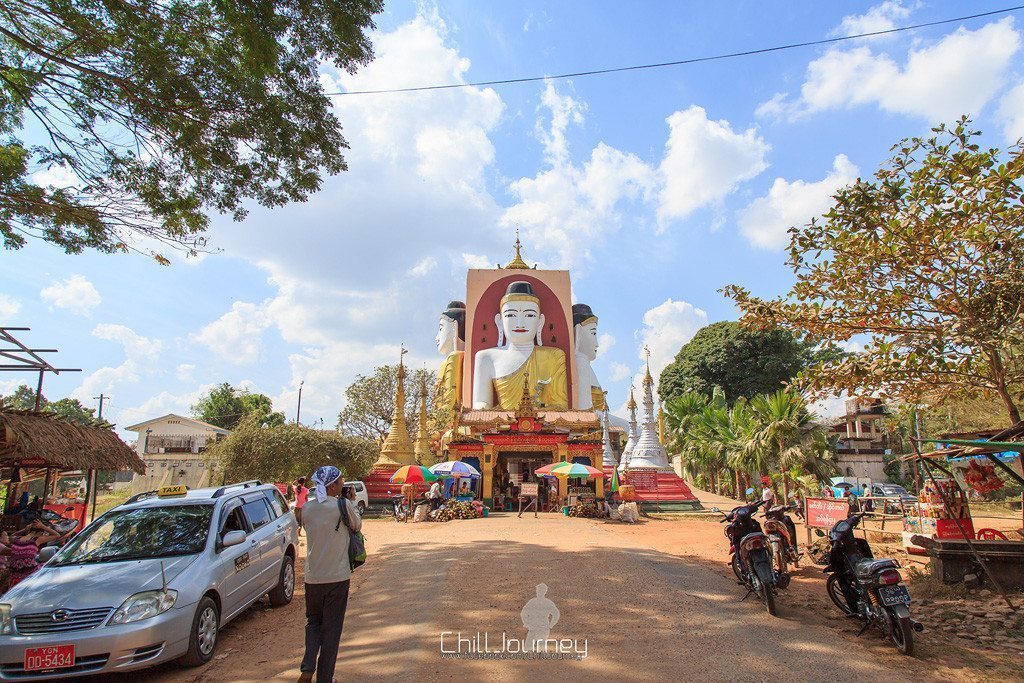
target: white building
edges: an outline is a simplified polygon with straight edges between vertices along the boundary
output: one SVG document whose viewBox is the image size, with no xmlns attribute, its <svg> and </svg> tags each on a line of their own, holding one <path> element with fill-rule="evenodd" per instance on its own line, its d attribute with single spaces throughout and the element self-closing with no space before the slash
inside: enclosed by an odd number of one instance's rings
<svg viewBox="0 0 1024 683">
<path fill-rule="evenodd" d="M 132 482 L 132 494 L 158 489 L 162 486 L 184 484 L 191 488 L 199 488 L 211 485 L 211 470 L 215 469 L 215 463 L 211 463 L 204 453 L 207 446 L 226 437 L 230 431 L 196 419 L 174 414 L 170 414 L 126 427 L 128 431 L 136 432 L 138 436 L 135 446 L 137 452 L 146 464 L 146 475 L 136 474 Z"/>
</svg>

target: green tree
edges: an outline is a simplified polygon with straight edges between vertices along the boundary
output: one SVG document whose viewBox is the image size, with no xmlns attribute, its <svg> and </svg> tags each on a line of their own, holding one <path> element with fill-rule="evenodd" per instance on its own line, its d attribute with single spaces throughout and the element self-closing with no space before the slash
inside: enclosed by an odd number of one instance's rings
<svg viewBox="0 0 1024 683">
<path fill-rule="evenodd" d="M 84 425 L 93 425 L 97 423 L 95 409 L 84 406 L 78 399 L 66 398 L 51 402 L 43 394 L 40 399 L 40 409 L 57 415 L 71 422 Z M 30 387 L 24 384 L 17 387 L 11 395 L 2 397 L 3 406 L 16 410 L 31 411 L 35 409 L 36 391 Z"/>
<path fill-rule="evenodd" d="M 659 380 L 659 395 L 666 400 L 693 391 L 710 397 L 714 386 L 721 387 L 730 403 L 741 397 L 749 398 L 759 393 L 771 393 L 787 383 L 806 367 L 815 355 L 813 347 L 796 339 L 790 332 L 778 329 L 764 330 L 746 330 L 735 322 L 724 321 L 712 324 L 699 330 L 690 341 L 681 348 L 674 360 L 661 374 Z"/>
<path fill-rule="evenodd" d="M 810 366 L 800 381 L 813 392 L 897 397 L 914 404 L 948 398 L 998 397 L 1011 424 L 1022 420 L 1018 404 L 1024 395 L 1024 347 L 1019 340 L 1024 301 L 1024 141 L 1013 146 L 1004 154 L 998 149 L 982 150 L 974 140 L 979 134 L 964 117 L 953 126 L 938 125 L 931 136 L 905 139 L 893 147 L 893 156 L 871 181 L 861 180 L 836 192 L 832 209 L 803 228 L 792 228 L 788 262 L 797 279 L 787 296 L 770 300 L 759 299 L 742 287 L 730 286 L 723 290 L 743 311 L 741 322 L 752 329 L 780 326 L 795 334 L 839 344 L 861 334 L 870 338 L 864 352 Z"/>
<path fill-rule="evenodd" d="M 347 480 L 360 478 L 368 472 L 377 455 L 378 449 L 375 442 L 339 434 L 334 432 L 314 429 L 291 423 L 268 427 L 262 424 L 257 415 L 249 415 L 236 425 L 230 436 L 210 447 L 206 452 L 211 461 L 218 462 L 224 477 L 230 481 L 253 479 L 284 482 L 291 481 L 300 476 L 309 476 L 318 466 L 331 465 L 339 467 Z"/>
<path fill-rule="evenodd" d="M 764 452 L 770 453 L 776 468 L 781 472 L 784 501 L 789 499 L 789 478 L 791 471 L 798 476 L 806 473 L 811 463 L 814 469 L 822 470 L 822 464 L 814 461 L 816 457 L 820 460 L 822 452 L 827 452 L 825 430 L 817 421 L 816 416 L 809 410 L 805 397 L 788 387 L 772 393 L 755 396 L 749 403 L 756 423 L 753 438 Z"/>
<path fill-rule="evenodd" d="M 285 423 L 284 413 L 273 411 L 272 400 L 265 395 L 237 389 L 226 382 L 213 388 L 195 404 L 191 408 L 192 416 L 225 429 L 231 430 L 247 416 L 254 416 L 262 426 L 279 426 Z"/>
<path fill-rule="evenodd" d="M 350 73 L 373 57 L 367 31 L 373 28 L 372 16 L 382 9 L 382 0 L 298 1 L 243 3 L 173 0 L 157 3 L 71 2 L 4 3 L 0 9 L 0 233 L 7 248 L 22 248 L 28 236 L 38 237 L 76 254 L 89 247 L 107 252 L 128 250 L 142 236 L 187 249 L 201 248 L 210 208 L 242 220 L 249 205 L 277 206 L 304 199 L 320 188 L 323 173 L 336 174 L 347 169 L 341 152 L 347 146 L 319 78 L 319 67 L 326 62 Z M 72 184 L 59 189 L 33 180 L 35 170 L 60 168 Z"/>
<path fill-rule="evenodd" d="M 392 422 L 397 384 L 398 365 L 384 365 L 375 368 L 372 375 L 358 375 L 345 391 L 346 404 L 338 416 L 337 426 L 343 433 L 383 444 Z M 411 436 L 415 437 L 417 425 L 420 389 L 424 384 L 427 389 L 427 404 L 428 428 L 432 433 L 445 430 L 451 419 L 451 412 L 434 405 L 432 388 L 437 377 L 434 372 L 420 369 L 408 372 L 404 383 L 406 420 Z"/>
</svg>

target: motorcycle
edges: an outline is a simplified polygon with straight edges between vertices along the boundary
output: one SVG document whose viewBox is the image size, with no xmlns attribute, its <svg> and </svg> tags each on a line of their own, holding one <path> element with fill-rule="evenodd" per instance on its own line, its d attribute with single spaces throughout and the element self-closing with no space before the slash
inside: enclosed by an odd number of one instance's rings
<svg viewBox="0 0 1024 683">
<path fill-rule="evenodd" d="M 751 504 L 735 508 L 723 517 L 722 522 L 729 522 L 725 529 L 725 534 L 730 540 L 731 565 L 740 583 L 746 587 L 748 591 L 743 600 L 751 594 L 758 595 L 770 615 L 776 615 L 775 597 L 779 586 L 778 577 L 774 571 L 769 538 L 763 532 L 760 525 L 753 515 L 764 501 L 758 501 Z M 722 513 L 719 509 L 712 507 L 712 511 Z"/>
<path fill-rule="evenodd" d="M 406 496 L 400 494 L 398 495 L 393 495 L 392 498 L 393 509 L 392 513 L 396 522 L 407 522 L 410 514 L 410 508 Z"/>
<path fill-rule="evenodd" d="M 794 523 L 787 513 L 796 510 L 797 506 L 793 504 L 779 505 L 763 511 L 765 519 L 763 527 L 770 540 L 776 573 L 779 578 L 780 588 L 785 588 L 789 581 L 788 564 L 792 563 L 795 568 L 799 568 L 800 556 Z"/>
<path fill-rule="evenodd" d="M 846 615 L 860 619 L 865 623 L 858 635 L 862 634 L 872 625 L 878 626 L 903 655 L 911 655 L 913 651 L 913 632 L 923 632 L 924 626 L 911 618 L 908 606 L 912 599 L 897 569 L 897 561 L 887 558 L 875 558 L 866 540 L 854 537 L 854 530 L 865 513 L 857 513 L 833 526 L 829 533 L 830 545 L 828 563 L 824 571 L 831 574 L 826 583 L 826 590 L 833 603 Z"/>
</svg>

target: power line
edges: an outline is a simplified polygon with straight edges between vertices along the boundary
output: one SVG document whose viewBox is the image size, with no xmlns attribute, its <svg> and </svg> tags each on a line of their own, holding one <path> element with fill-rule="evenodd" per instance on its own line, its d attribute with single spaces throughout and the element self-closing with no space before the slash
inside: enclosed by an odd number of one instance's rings
<svg viewBox="0 0 1024 683">
<path fill-rule="evenodd" d="M 693 64 L 782 51 L 805 47 L 832 44 L 863 38 L 885 35 L 1014 12 L 1024 9 L 1024 5 L 1021 5 L 987 12 L 847 36 L 843 36 L 743 51 L 657 63 L 591 70 L 545 76 L 536 76 L 473 82 L 399 88 L 324 93 L 328 96 L 335 96 L 401 93 L 513 84 L 624 72 Z"/>
</svg>

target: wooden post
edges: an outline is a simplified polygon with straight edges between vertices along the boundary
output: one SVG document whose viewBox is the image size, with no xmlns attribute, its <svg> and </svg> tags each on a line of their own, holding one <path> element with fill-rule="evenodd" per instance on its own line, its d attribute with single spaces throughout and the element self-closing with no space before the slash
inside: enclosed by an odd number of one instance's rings
<svg viewBox="0 0 1024 683">
<path fill-rule="evenodd" d="M 95 487 L 93 479 L 94 469 L 89 469 L 87 473 L 87 487 L 85 500 L 86 506 L 88 506 L 91 495 L 94 495 L 95 491 L 94 492 Z M 91 521 L 91 519 L 87 521 Z"/>
</svg>

